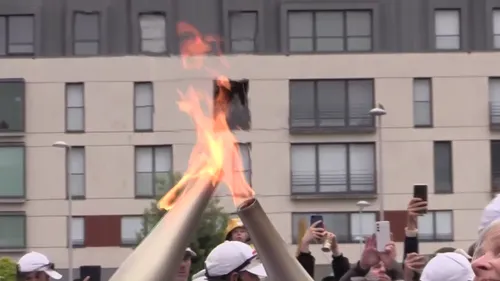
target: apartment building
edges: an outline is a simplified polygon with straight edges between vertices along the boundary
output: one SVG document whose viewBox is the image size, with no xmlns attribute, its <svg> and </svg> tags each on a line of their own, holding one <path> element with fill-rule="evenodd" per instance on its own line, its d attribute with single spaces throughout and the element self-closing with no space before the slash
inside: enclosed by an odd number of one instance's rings
<svg viewBox="0 0 500 281">
<path fill-rule="evenodd" d="M 228 120 L 239 140 L 245 173 L 267 213 L 293 253 L 296 246 L 299 219 L 321 213 L 328 229 L 336 233 L 344 253 L 354 262 L 361 250 L 356 237 L 372 233 L 381 201 L 399 246 L 404 239 L 405 209 L 416 183 L 429 184 L 429 214 L 419 219 L 421 250 L 430 254 L 436 248 L 450 245 L 467 248 L 475 238 L 480 212 L 500 186 L 500 63 L 500 0 L 431 0 L 323 1 L 209 0 L 203 1 L 115 0 L 5 0 L 0 3 L 0 243 L 0 254 L 16 257 L 29 250 L 45 252 L 65 274 L 69 239 L 74 246 L 74 265 L 102 265 L 105 281 L 131 252 L 142 221 L 141 215 L 155 197 L 168 191 L 155 188 L 155 178 L 168 179 L 173 172 L 185 170 L 195 139 L 192 122 L 177 106 L 178 92 L 193 86 L 211 96 L 214 91 L 213 77 L 203 72 L 183 69 L 179 54 L 184 37 L 177 34 L 176 22 L 189 23 L 204 36 L 220 35 L 220 44 L 213 44 L 211 55 L 224 53 L 229 67 L 222 72 L 245 89 L 243 98 L 232 104 Z M 314 245 L 318 279 L 329 273 L 330 257 Z M 229 213 L 235 210 L 227 189 L 221 187 L 217 193 Z M 380 124 L 367 112 L 380 103 L 387 109 Z M 206 65 L 221 67 L 219 55 L 205 58 Z M 69 153 L 52 145 L 61 140 L 73 147 Z M 68 220 L 68 195 L 73 198 L 73 220 Z M 360 213 L 356 201 L 366 200 L 371 204 Z M 65 159 L 69 164 L 69 180 L 65 181 Z M 68 239 L 68 225 L 73 235 Z"/>
</svg>

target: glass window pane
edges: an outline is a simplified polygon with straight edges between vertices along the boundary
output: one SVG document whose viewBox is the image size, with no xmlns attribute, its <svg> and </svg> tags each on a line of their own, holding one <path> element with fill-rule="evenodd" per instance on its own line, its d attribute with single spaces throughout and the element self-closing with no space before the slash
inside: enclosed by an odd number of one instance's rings
<svg viewBox="0 0 500 281">
<path fill-rule="evenodd" d="M 231 50 L 232 52 L 245 53 L 253 53 L 255 50 L 255 41 L 253 40 L 234 40 L 232 41 L 231 42 Z"/>
<path fill-rule="evenodd" d="M 99 41 L 99 13 L 75 13 L 74 41 Z"/>
<path fill-rule="evenodd" d="M 293 213 L 292 216 L 292 243 L 297 243 L 301 237 L 298 237 L 300 224 L 305 224 L 306 227 L 308 227 L 310 222 L 310 214 L 300 213 Z"/>
<path fill-rule="evenodd" d="M 141 39 L 161 39 L 161 41 L 166 42 L 165 37 L 166 39 L 166 19 L 164 15 L 158 14 L 140 14 L 140 19 Z"/>
<path fill-rule="evenodd" d="M 313 12 L 290 12 L 288 15 L 289 37 L 313 37 Z"/>
<path fill-rule="evenodd" d="M 69 193 L 73 196 L 84 197 L 85 195 L 85 175 L 83 174 L 73 174 L 70 176 L 70 180 Z"/>
<path fill-rule="evenodd" d="M 95 55 L 99 53 L 99 43 L 97 42 L 76 42 L 74 46 L 74 54 L 77 55 Z"/>
<path fill-rule="evenodd" d="M 154 154 L 155 152 L 155 172 L 168 172 L 172 170 L 171 164 L 172 162 L 171 148 L 169 147 L 155 147 Z"/>
<path fill-rule="evenodd" d="M 257 29 L 257 13 L 253 12 L 236 12 L 230 14 L 230 37 L 232 40 L 237 39 L 249 39 L 253 40 L 255 37 Z"/>
<path fill-rule="evenodd" d="M 346 85 L 344 81 L 317 81 L 317 104 L 318 108 L 317 112 L 320 126 L 346 126 Z"/>
<path fill-rule="evenodd" d="M 316 191 L 316 174 L 315 147 L 312 145 L 291 145 L 291 159 L 292 181 L 292 191 L 295 193 L 307 193 Z"/>
<path fill-rule="evenodd" d="M 494 38 L 494 47 L 495 49 L 499 49 L 500 47 L 500 35 L 495 35 Z M 0 48 L 0 53 L 1 51 L 1 46 Z M 1 44 L 1 40 L 0 38 L 0 42 Z"/>
<path fill-rule="evenodd" d="M 420 239 L 425 240 L 433 240 L 434 238 L 434 227 L 433 214 L 432 212 L 428 212 L 427 214 L 418 217 L 418 228 L 419 232 L 418 234 Z"/>
<path fill-rule="evenodd" d="M 135 101 L 135 106 L 152 106 L 153 104 L 153 87 L 152 83 L 135 83 L 134 85 Z"/>
<path fill-rule="evenodd" d="M 73 174 L 83 174 L 85 171 L 85 152 L 84 148 L 80 147 L 75 147 L 70 150 L 70 173 Z"/>
<path fill-rule="evenodd" d="M 352 51 L 368 51 L 372 49 L 371 37 L 349 37 L 347 40 L 347 50 Z"/>
<path fill-rule="evenodd" d="M 26 239 L 26 228 L 25 226 L 26 222 L 24 216 L 0 216 L 0 225 L 3 227 L 0 227 L 0 248 L 9 249 L 13 249 L 17 248 L 21 249 L 26 247 L 25 241 Z"/>
<path fill-rule="evenodd" d="M 356 213 L 351 215 L 351 237 L 352 241 L 359 241 L 359 238 L 363 238 L 362 239 L 375 233 L 375 229 L 376 215 L 373 213 L 364 213 L 362 214 Z"/>
<path fill-rule="evenodd" d="M 347 162 L 346 158 L 347 154 L 346 145 L 318 145 L 318 158 L 319 181 L 320 187 L 319 185 L 320 192 L 347 192 Z"/>
<path fill-rule="evenodd" d="M 368 11 L 350 11 L 346 13 L 346 28 L 348 37 L 355 36 L 371 36 L 371 13 Z"/>
<path fill-rule="evenodd" d="M 428 126 L 432 125 L 431 110 L 431 104 L 428 102 L 414 102 L 414 125 L 427 126 Z"/>
<path fill-rule="evenodd" d="M 0 55 L 5 55 L 7 50 L 6 51 L 7 35 L 7 30 L 6 17 L 0 17 Z"/>
<path fill-rule="evenodd" d="M 83 107 L 84 105 L 84 88 L 83 84 L 67 84 L 66 87 L 66 102 L 68 107 Z"/>
<path fill-rule="evenodd" d="M 71 220 L 71 227 L 72 241 L 73 245 L 84 245 L 85 231 L 85 229 L 84 218 L 74 217 Z"/>
<path fill-rule="evenodd" d="M 0 181 L 1 185 L 0 192 L 0 198 L 19 197 L 25 197 L 25 184 L 24 179 L 25 167 L 24 163 L 25 157 L 25 151 L 24 147 L 0 147 Z"/>
<path fill-rule="evenodd" d="M 313 50 L 313 38 L 290 38 L 289 41 L 289 51 L 292 52 L 312 52 Z"/>
<path fill-rule="evenodd" d="M 13 82 L 0 82 L 0 131 L 14 132 L 15 131 L 24 131 L 25 110 L 24 109 L 25 84 L 24 81 L 17 82 L 11 81 Z"/>
<path fill-rule="evenodd" d="M 435 33 L 437 36 L 444 35 L 444 36 L 451 35 L 460 35 L 460 12 L 457 10 L 435 10 Z"/>
<path fill-rule="evenodd" d="M 323 216 L 325 227 L 328 231 L 335 233 L 335 234 L 339 243 L 345 242 L 349 242 L 350 238 L 349 231 L 350 233 L 349 222 L 349 214 L 338 213 L 334 214 L 330 213 L 328 214 L 323 214 Z"/>
<path fill-rule="evenodd" d="M 315 112 L 314 89 L 314 81 L 290 81 L 289 87 L 290 95 L 290 109 L 291 127 L 310 127 L 315 126 Z"/>
<path fill-rule="evenodd" d="M 142 229 L 143 225 L 143 218 L 142 216 L 139 216 L 135 217 L 122 217 L 121 222 L 121 240 L 122 244 L 137 244 L 138 240 L 138 235 Z"/>
<path fill-rule="evenodd" d="M 137 148 L 136 149 L 136 172 L 154 172 L 153 169 L 153 148 L 149 147 L 139 147 Z"/>
<path fill-rule="evenodd" d="M 373 80 L 348 80 L 348 109 L 349 113 L 348 120 L 350 126 L 366 126 L 372 124 L 372 120 L 369 112 L 373 106 L 374 102 Z"/>
<path fill-rule="evenodd" d="M 83 131 L 84 129 L 84 109 L 82 108 L 68 108 L 67 110 L 67 114 L 66 129 L 69 131 Z"/>
<path fill-rule="evenodd" d="M 435 193 L 444 192 L 452 192 L 452 146 L 451 142 L 434 142 L 434 167 L 435 189 Z"/>
<path fill-rule="evenodd" d="M 349 153 L 350 185 L 351 183 L 350 190 L 353 191 L 366 191 L 364 192 L 374 191 L 375 187 L 375 149 L 373 145 L 367 144 L 350 144 L 349 149 Z"/>
<path fill-rule="evenodd" d="M 493 34 L 498 35 L 500 35 L 500 9 L 495 9 L 492 14 L 493 24 Z"/>
<path fill-rule="evenodd" d="M 155 180 L 153 178 L 153 173 L 143 172 L 137 172 L 136 175 L 136 196 L 144 196 L 149 197 L 154 195 L 154 184 Z"/>
<path fill-rule="evenodd" d="M 316 12 L 315 16 L 316 36 L 321 37 L 342 37 L 344 32 L 343 12 Z"/>
<path fill-rule="evenodd" d="M 145 52 L 156 53 L 163 53 L 167 51 L 167 48 L 165 40 L 159 39 L 143 39 L 141 43 L 141 51 Z"/>
<path fill-rule="evenodd" d="M 413 88 L 414 97 L 414 101 L 419 101 L 428 102 L 430 101 L 431 83 L 430 79 L 414 79 Z"/>
<path fill-rule="evenodd" d="M 436 39 L 436 48 L 442 50 L 455 50 L 460 48 L 460 37 L 458 36 L 437 36 Z"/>
<path fill-rule="evenodd" d="M 444 240 L 451 239 L 453 238 L 453 228 L 452 230 L 453 225 L 452 212 L 450 211 L 443 211 L 441 212 L 437 212 L 435 213 L 436 225 L 436 238 Z"/>
<path fill-rule="evenodd" d="M 137 107 L 135 110 L 135 129 L 138 130 L 152 130 L 153 128 L 153 111 L 154 113 L 153 107 L 149 106 L 145 107 Z"/>
<path fill-rule="evenodd" d="M 343 51 L 344 49 L 344 39 L 342 38 L 317 38 L 316 41 L 316 51 L 321 52 L 331 51 L 332 52 Z"/>
<path fill-rule="evenodd" d="M 10 44 L 8 47 L 8 52 L 11 53 L 21 54 L 32 53 L 34 52 L 34 46 L 31 44 L 18 44 L 14 45 Z"/>
<path fill-rule="evenodd" d="M 28 43 L 28 46 L 32 46 L 34 39 L 34 20 L 33 16 L 8 16 L 9 28 L 9 44 L 24 44 Z"/>
</svg>

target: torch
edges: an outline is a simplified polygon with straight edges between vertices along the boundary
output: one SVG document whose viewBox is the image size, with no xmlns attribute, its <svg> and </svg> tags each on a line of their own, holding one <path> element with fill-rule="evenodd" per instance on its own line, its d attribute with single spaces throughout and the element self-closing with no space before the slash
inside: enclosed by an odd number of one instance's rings
<svg viewBox="0 0 500 281">
<path fill-rule="evenodd" d="M 297 281 L 314 281 L 305 270 L 298 262 L 296 258 L 288 252 L 285 243 L 268 218 L 260 204 L 256 199 L 252 198 L 240 205 L 237 212 L 249 233 L 256 248 L 259 257 L 262 261 L 270 280 Z"/>
<path fill-rule="evenodd" d="M 140 244 L 134 251 L 121 265 L 111 278 L 110 281 L 164 281 L 174 280 L 184 255 L 187 246 L 201 219 L 203 211 L 205 210 L 216 188 L 217 184 L 208 183 L 205 181 L 199 180 L 192 183 L 192 187 L 187 190 L 179 199 L 171 210 L 159 221 L 155 227 Z"/>
</svg>

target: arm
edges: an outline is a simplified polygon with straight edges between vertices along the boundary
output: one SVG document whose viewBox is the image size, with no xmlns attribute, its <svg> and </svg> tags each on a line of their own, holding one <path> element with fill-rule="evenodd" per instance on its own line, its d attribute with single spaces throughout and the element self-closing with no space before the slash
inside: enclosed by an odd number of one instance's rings
<svg viewBox="0 0 500 281">
<path fill-rule="evenodd" d="M 344 276 L 350 269 L 350 264 L 348 258 L 344 257 L 341 252 L 334 252 L 332 255 L 332 264 L 331 262 L 332 269 L 334 276 L 339 277 L 337 278 Z"/>
<path fill-rule="evenodd" d="M 412 198 L 409 203 L 407 209 L 407 225 L 405 229 L 406 234 L 404 244 L 403 264 L 407 255 L 410 253 L 419 253 L 419 243 L 417 234 L 418 234 L 417 224 L 418 218 L 422 211 L 426 210 L 427 206 L 427 202 L 423 201 L 419 198 Z"/>
<path fill-rule="evenodd" d="M 300 252 L 298 256 L 297 255 L 297 259 L 301 265 L 308 273 L 313 279 L 314 277 L 314 271 L 315 263 L 315 259 L 311 254 L 310 252 L 304 253 L 306 252 Z"/>
<path fill-rule="evenodd" d="M 359 261 L 358 261 L 355 266 L 348 271 L 341 277 L 339 281 L 350 281 L 352 277 L 363 277 L 367 275 L 369 270 L 370 269 L 365 269 L 361 268 L 360 263 Z"/>
</svg>

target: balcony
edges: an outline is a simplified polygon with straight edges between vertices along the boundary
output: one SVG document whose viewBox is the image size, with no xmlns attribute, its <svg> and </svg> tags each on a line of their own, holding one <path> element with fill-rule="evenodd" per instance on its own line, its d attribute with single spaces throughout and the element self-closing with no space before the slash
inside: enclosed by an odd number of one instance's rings
<svg viewBox="0 0 500 281">
<path fill-rule="evenodd" d="M 357 172 L 351 172 L 350 176 L 345 173 L 324 172 L 320 173 L 308 173 L 292 172 L 291 179 L 291 191 L 293 199 L 308 199 L 315 198 L 320 199 L 331 198 L 340 199 L 373 198 L 376 196 L 376 179 L 375 172 L 365 171 L 359 171 Z"/>
<path fill-rule="evenodd" d="M 313 133 L 370 133 L 375 132 L 375 118 L 369 114 L 370 107 L 358 107 L 356 108 L 350 108 L 347 110 L 323 110 L 319 111 L 297 110 L 290 111 L 290 133 L 304 134 Z"/>
<path fill-rule="evenodd" d="M 496 131 L 500 131 L 500 102 L 489 102 L 489 110 L 490 126 L 490 130 Z"/>
</svg>

